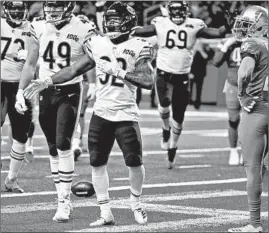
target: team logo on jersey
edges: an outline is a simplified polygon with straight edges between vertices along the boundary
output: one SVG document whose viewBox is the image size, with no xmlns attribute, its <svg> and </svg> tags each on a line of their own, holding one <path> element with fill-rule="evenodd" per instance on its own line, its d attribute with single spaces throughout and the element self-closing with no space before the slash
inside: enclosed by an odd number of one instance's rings
<svg viewBox="0 0 269 233">
<path fill-rule="evenodd" d="M 59 37 L 60 35 L 59 31 L 58 33 L 57 31 L 56 36 Z"/>
<path fill-rule="evenodd" d="M 123 54 L 125 54 L 129 55 L 133 57 L 135 56 L 135 52 L 133 50 L 125 49 L 124 48 Z"/>
<path fill-rule="evenodd" d="M 22 32 L 22 36 L 26 36 L 30 37 L 31 35 L 31 33 L 29 32 Z"/>
<path fill-rule="evenodd" d="M 79 39 L 77 35 L 72 34 L 68 34 L 67 37 L 67 39 L 71 39 L 77 42 Z"/>
<path fill-rule="evenodd" d="M 241 47 L 241 51 L 243 52 L 248 50 L 250 48 L 251 44 L 247 42 L 245 43 L 243 43 Z"/>
</svg>

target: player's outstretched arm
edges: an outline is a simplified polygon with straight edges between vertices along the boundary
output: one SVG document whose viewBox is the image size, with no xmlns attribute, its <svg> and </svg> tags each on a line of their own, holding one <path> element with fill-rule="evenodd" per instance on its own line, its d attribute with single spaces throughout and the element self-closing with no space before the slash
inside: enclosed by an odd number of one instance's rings
<svg viewBox="0 0 269 233">
<path fill-rule="evenodd" d="M 81 75 L 95 67 L 95 63 L 93 59 L 88 56 L 90 55 L 86 54 L 83 56 L 76 62 L 72 65 L 68 67 L 65 67 L 55 74 L 51 76 L 52 83 L 54 84 L 58 84 L 63 83 L 69 81 L 78 76 Z"/>
<path fill-rule="evenodd" d="M 71 80 L 77 76 L 81 75 L 91 69 L 95 66 L 95 62 L 86 54 L 84 56 L 80 58 L 77 62 L 70 66 L 62 69 L 58 72 L 50 77 L 47 77 L 43 79 L 33 80 L 31 84 L 25 89 L 24 94 L 25 98 L 30 99 L 32 98 L 40 92 L 45 89 L 52 85 L 66 82 L 70 80 Z"/>
<path fill-rule="evenodd" d="M 142 37 L 151 37 L 157 35 L 157 34 L 156 30 L 155 25 L 152 24 L 147 26 L 141 27 L 139 27 L 135 28 L 131 35 L 133 36 Z"/>
<path fill-rule="evenodd" d="M 227 32 L 228 31 L 226 27 L 224 26 L 219 27 L 221 28 L 203 28 L 200 30 L 198 32 L 196 36 L 198 38 L 206 38 L 210 39 L 217 38 L 223 38 Z"/>
<path fill-rule="evenodd" d="M 39 55 L 39 45 L 37 41 L 32 37 L 30 37 L 29 40 L 29 48 L 30 48 L 27 55 L 26 61 L 22 70 L 19 85 L 19 89 L 23 90 L 29 85 L 31 81 L 34 77 L 36 71 L 37 63 Z"/>
</svg>

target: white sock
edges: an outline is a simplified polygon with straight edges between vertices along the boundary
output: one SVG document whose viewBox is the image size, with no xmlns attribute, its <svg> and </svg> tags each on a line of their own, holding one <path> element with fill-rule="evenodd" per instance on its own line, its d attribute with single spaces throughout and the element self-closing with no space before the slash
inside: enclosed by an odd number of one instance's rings
<svg viewBox="0 0 269 233">
<path fill-rule="evenodd" d="M 72 140 L 72 148 L 73 150 L 79 148 L 80 146 L 80 140 L 81 142 L 80 138 L 81 132 L 81 128 L 79 124 L 78 123 L 76 130 L 74 134 L 74 136 Z"/>
<path fill-rule="evenodd" d="M 59 167 L 59 157 L 58 155 L 56 156 L 50 156 L 50 165 L 52 176 L 56 189 L 58 197 L 59 200 L 60 198 L 60 187 L 59 172 L 58 173 Z"/>
<path fill-rule="evenodd" d="M 174 119 L 172 122 L 171 138 L 170 139 L 170 147 L 168 148 L 177 148 L 177 144 L 179 139 L 179 137 L 181 134 L 182 128 L 182 124 L 177 123 Z"/>
<path fill-rule="evenodd" d="M 14 181 L 17 177 L 21 168 L 25 156 L 26 148 L 25 144 L 23 144 L 13 139 L 13 142 L 10 154 L 11 157 L 10 160 L 9 170 L 8 177 L 9 180 Z"/>
<path fill-rule="evenodd" d="M 237 153 L 237 148 L 230 148 L 230 152 L 233 153 Z"/>
<path fill-rule="evenodd" d="M 170 126 L 170 108 L 168 107 L 163 107 L 159 105 L 158 104 L 158 108 L 160 116 L 162 120 L 162 125 L 163 129 L 168 130 L 169 130 Z"/>
<path fill-rule="evenodd" d="M 145 169 L 143 165 L 142 165 L 138 167 L 128 167 L 129 171 L 129 178 L 131 186 L 130 191 L 131 192 L 130 197 L 131 207 L 133 211 L 136 207 L 136 206 L 140 201 L 140 197 L 142 193 L 142 188 L 145 176 Z"/>
<path fill-rule="evenodd" d="M 111 213 L 111 211 L 109 201 L 109 194 L 108 190 L 109 186 L 109 177 L 107 172 L 106 165 L 98 167 L 92 167 L 92 180 L 96 195 L 98 204 L 99 204 L 101 212 L 101 216 L 104 217 L 109 214 Z"/>
<path fill-rule="evenodd" d="M 60 191 L 63 197 L 67 197 L 70 196 L 72 183 L 74 170 L 74 161 L 73 154 L 71 150 L 63 151 L 61 151 L 57 149 L 57 150 L 59 157 L 59 168 L 58 173 L 59 171 L 60 187 Z"/>
</svg>

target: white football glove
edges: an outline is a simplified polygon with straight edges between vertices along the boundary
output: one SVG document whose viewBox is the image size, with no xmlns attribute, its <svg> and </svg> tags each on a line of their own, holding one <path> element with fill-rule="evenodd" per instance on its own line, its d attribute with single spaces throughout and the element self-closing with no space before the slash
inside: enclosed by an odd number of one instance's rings
<svg viewBox="0 0 269 233">
<path fill-rule="evenodd" d="M 28 51 L 26 50 L 19 50 L 17 55 L 17 59 L 21 61 L 22 60 L 26 60 L 28 53 Z"/>
<path fill-rule="evenodd" d="M 103 59 L 97 59 L 96 64 L 96 68 L 100 70 L 100 71 L 110 75 L 112 75 L 122 79 L 124 79 L 126 75 L 127 71 L 125 71 L 119 67 L 118 63 L 114 62 L 110 62 Z"/>
<path fill-rule="evenodd" d="M 18 91 L 16 95 L 16 99 L 15 108 L 17 112 L 23 115 L 24 115 L 24 113 L 27 109 L 27 107 L 25 103 L 25 100 L 23 94 L 24 91 L 22 89 L 18 89 Z"/>
<path fill-rule="evenodd" d="M 233 37 L 229 37 L 221 47 L 221 49 L 220 47 L 221 52 L 226 53 L 228 51 L 229 47 L 235 43 L 236 43 L 236 39 Z"/>
<path fill-rule="evenodd" d="M 46 79 L 42 79 L 32 80 L 30 84 L 25 90 L 24 93 L 24 97 L 27 99 L 31 99 L 39 93 L 50 86 L 53 85 L 52 79 L 49 77 L 44 78 Z"/>
<path fill-rule="evenodd" d="M 91 83 L 87 86 L 89 86 L 88 89 L 87 93 L 86 100 L 88 99 L 89 101 L 93 101 L 95 99 L 96 95 L 96 85 L 95 83 Z"/>
</svg>

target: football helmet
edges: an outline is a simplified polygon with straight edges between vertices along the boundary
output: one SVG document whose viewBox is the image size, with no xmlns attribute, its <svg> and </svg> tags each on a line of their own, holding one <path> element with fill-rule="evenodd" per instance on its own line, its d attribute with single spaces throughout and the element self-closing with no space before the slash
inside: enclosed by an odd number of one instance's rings
<svg viewBox="0 0 269 233">
<path fill-rule="evenodd" d="M 19 26 L 23 23 L 22 22 L 26 20 L 28 16 L 28 11 L 27 2 L 23 1 L 4 1 L 3 4 L 3 9 L 6 16 L 7 20 L 15 26 Z"/>
<path fill-rule="evenodd" d="M 172 1 L 170 2 L 169 2 L 167 7 L 170 19 L 171 19 L 171 21 L 178 25 L 182 24 L 185 20 L 189 14 L 189 10 L 188 3 L 184 1 Z"/>
<path fill-rule="evenodd" d="M 44 11 L 46 22 L 58 25 L 69 20 L 71 16 L 73 10 L 75 6 L 75 2 L 73 1 L 45 1 L 44 6 Z"/>
<path fill-rule="evenodd" d="M 105 34 L 109 36 L 109 37 L 112 41 L 116 39 L 118 39 L 123 36 L 131 33 L 131 29 L 137 25 L 137 16 L 135 10 L 131 7 L 125 3 L 120 2 L 116 2 L 111 5 L 105 12 L 103 18 L 103 29 Z"/>
<path fill-rule="evenodd" d="M 234 36 L 238 41 L 242 41 L 249 37 L 264 37 L 264 36 L 268 37 L 268 11 L 267 9 L 260 6 L 255 5 L 253 6 L 247 7 L 240 15 L 235 18 L 235 22 L 233 27 L 232 32 Z"/>
</svg>

